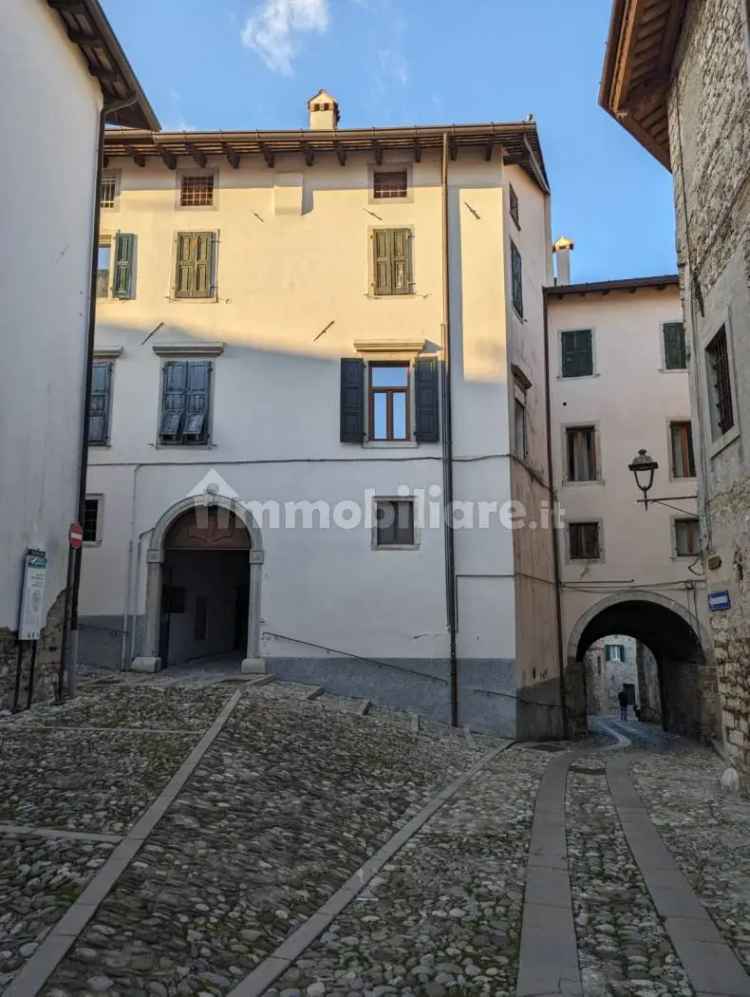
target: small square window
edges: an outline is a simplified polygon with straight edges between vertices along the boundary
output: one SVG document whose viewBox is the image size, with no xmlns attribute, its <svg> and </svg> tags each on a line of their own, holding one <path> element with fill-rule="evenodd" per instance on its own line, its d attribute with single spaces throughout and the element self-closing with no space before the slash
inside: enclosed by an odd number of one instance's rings
<svg viewBox="0 0 750 997">
<path fill-rule="evenodd" d="M 599 522 L 580 522 L 568 524 L 569 536 L 569 555 L 571 560 L 599 560 L 601 555 Z"/>
<path fill-rule="evenodd" d="M 594 426 L 583 426 L 566 428 L 568 476 L 568 480 L 573 482 L 597 481 L 596 434 Z"/>
<path fill-rule="evenodd" d="M 685 519 L 677 519 L 674 523 L 675 553 L 677 557 L 698 557 L 701 551 L 700 530 L 700 522 L 698 518 L 687 518 Z"/>
<path fill-rule="evenodd" d="M 118 178 L 117 173 L 105 171 L 101 177 L 100 192 L 100 208 L 113 208 L 116 206 L 118 193 Z"/>
<path fill-rule="evenodd" d="M 84 505 L 83 530 L 83 541 L 87 543 L 97 543 L 101 540 L 100 529 L 100 513 L 101 503 L 99 497 L 86 497 Z"/>
<path fill-rule="evenodd" d="M 408 190 L 407 170 L 399 170 L 397 171 L 375 171 L 373 179 L 373 198 L 378 199 L 406 198 Z"/>
<path fill-rule="evenodd" d="M 214 182 L 213 174 L 206 175 L 186 175 L 181 178 L 180 207 L 201 207 L 213 205 Z"/>
<path fill-rule="evenodd" d="M 411 547 L 415 546 L 414 501 L 410 499 L 398 500 L 394 499 L 375 499 L 375 548 L 392 548 Z"/>
</svg>

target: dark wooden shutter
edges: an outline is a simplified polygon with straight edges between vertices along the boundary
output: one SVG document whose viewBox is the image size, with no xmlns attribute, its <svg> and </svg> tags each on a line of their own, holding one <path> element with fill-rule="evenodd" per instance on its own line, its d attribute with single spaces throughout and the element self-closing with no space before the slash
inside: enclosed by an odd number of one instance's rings
<svg viewBox="0 0 750 997">
<path fill-rule="evenodd" d="M 685 369 L 687 365 L 687 358 L 684 328 L 683 323 L 668 323 L 663 326 L 665 359 L 665 369 Z"/>
<path fill-rule="evenodd" d="M 522 258 L 520 253 L 514 242 L 511 239 L 512 298 L 513 305 L 519 316 L 523 317 L 523 290 L 522 267 Z"/>
<path fill-rule="evenodd" d="M 392 250 L 392 234 L 390 230 L 378 229 L 373 232 L 373 256 L 374 294 L 379 295 L 388 295 L 392 293 L 392 270 L 391 266 Z"/>
<path fill-rule="evenodd" d="M 391 240 L 391 294 L 410 294 L 412 287 L 411 246 L 411 233 L 409 229 L 395 229 L 390 232 Z"/>
<path fill-rule="evenodd" d="M 593 361 L 592 338 L 591 330 L 577 330 L 562 332 L 562 377 L 570 377 L 589 376 L 593 374 Z"/>
<path fill-rule="evenodd" d="M 213 233 L 205 232 L 196 234 L 195 251 L 195 288 L 193 296 L 198 297 L 209 297 L 212 293 L 212 268 L 213 246 Z"/>
<path fill-rule="evenodd" d="M 204 442 L 208 436 L 208 426 L 211 364 L 207 361 L 192 361 L 187 363 L 186 405 L 183 432 L 183 438 L 190 442 Z"/>
<path fill-rule="evenodd" d="M 175 287 L 175 296 L 179 298 L 196 298 L 209 297 L 214 293 L 213 276 L 214 232 L 194 232 L 192 233 L 179 233 L 177 237 Z"/>
<path fill-rule="evenodd" d="M 364 361 L 359 358 L 342 358 L 340 370 L 340 441 L 347 443 L 361 443 L 364 438 L 364 403 L 365 399 L 364 376 Z"/>
<path fill-rule="evenodd" d="M 193 236 L 189 233 L 179 233 L 177 237 L 176 258 L 175 291 L 175 297 L 190 297 L 194 281 L 194 262 L 192 250 Z"/>
<path fill-rule="evenodd" d="M 160 426 L 160 435 L 165 442 L 175 442 L 179 440 L 186 411 L 188 366 L 187 361 L 170 361 L 164 365 L 162 407 Z"/>
<path fill-rule="evenodd" d="M 118 233 L 115 242 L 115 256 L 113 286 L 113 296 L 122 299 L 132 298 L 135 235 L 127 233 Z"/>
<path fill-rule="evenodd" d="M 417 359 L 415 365 L 415 398 L 416 428 L 415 437 L 418 442 L 439 442 L 439 388 L 438 361 L 437 357 L 426 357 Z"/>
<path fill-rule="evenodd" d="M 111 385 L 111 361 L 94 361 L 92 367 L 92 384 L 89 408 L 88 441 L 92 444 L 104 444 L 108 443 L 109 433 L 110 393 Z"/>
</svg>

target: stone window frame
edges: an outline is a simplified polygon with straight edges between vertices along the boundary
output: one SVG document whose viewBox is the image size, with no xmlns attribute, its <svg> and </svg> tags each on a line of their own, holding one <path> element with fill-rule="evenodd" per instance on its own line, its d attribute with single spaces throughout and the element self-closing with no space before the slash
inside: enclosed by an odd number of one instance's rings
<svg viewBox="0 0 750 997">
<path fill-rule="evenodd" d="M 413 551 L 421 548 L 422 538 L 422 530 L 418 523 L 417 512 L 417 496 L 408 494 L 392 495 L 385 494 L 383 495 L 373 495 L 371 499 L 371 550 L 375 552 L 408 551 Z M 379 545 L 377 534 L 377 506 L 379 502 L 407 502 L 412 505 L 413 515 L 413 544 Z"/>
<path fill-rule="evenodd" d="M 573 566 L 584 564 L 588 565 L 593 564 L 602 564 L 606 562 L 606 553 L 604 527 L 604 523 L 602 517 L 592 516 L 581 516 L 566 519 L 564 534 L 565 538 L 565 560 L 566 564 Z M 596 523 L 598 526 L 599 554 L 599 558 L 580 558 L 571 556 L 570 531 L 570 526 L 583 523 Z"/>
<path fill-rule="evenodd" d="M 83 546 L 87 548 L 99 547 L 102 543 L 105 496 L 103 493 L 88 493 L 84 496 L 86 501 L 97 500 L 97 511 L 96 536 L 94 540 L 83 540 Z M 84 524 L 82 523 L 82 529 Z"/>
<path fill-rule="evenodd" d="M 181 213 L 194 212 L 202 213 L 219 211 L 220 206 L 220 170 L 218 166 L 211 166 L 201 167 L 195 164 L 193 168 L 183 168 L 175 170 L 175 210 Z M 206 177 L 210 175 L 213 179 L 212 204 L 208 205 L 182 205 L 181 201 L 182 183 L 185 177 Z"/>
<path fill-rule="evenodd" d="M 693 515 L 682 514 L 672 515 L 670 519 L 671 553 L 671 560 L 679 562 L 688 562 L 692 563 L 701 558 L 703 543 L 703 533 L 702 526 L 698 512 Z M 682 521 L 695 521 L 698 525 L 698 532 L 699 548 L 697 553 L 685 554 L 678 553 L 677 538 L 677 523 Z"/>
<path fill-rule="evenodd" d="M 589 325 L 580 324 L 576 326 L 557 327 L 555 335 L 557 354 L 557 381 L 570 382 L 582 381 L 593 378 L 597 378 L 601 376 L 599 368 L 598 327 L 593 324 Z M 588 374 L 565 376 L 563 368 L 563 335 L 568 332 L 590 331 L 591 335 L 592 365 L 592 373 Z"/>
<path fill-rule="evenodd" d="M 603 475 L 604 458 L 601 429 L 599 420 L 578 419 L 561 425 L 561 481 L 563 487 L 578 487 L 601 486 L 606 485 L 606 480 Z M 596 477 L 590 480 L 579 481 L 570 479 L 568 464 L 568 430 L 578 428 L 592 428 L 594 432 L 595 462 Z"/>
<path fill-rule="evenodd" d="M 704 419 L 704 432 L 707 457 L 712 460 L 738 439 L 742 433 L 738 403 L 737 380 L 734 345 L 734 337 L 731 308 L 727 308 L 717 314 L 715 320 L 701 333 L 699 348 L 701 352 L 701 362 L 696 364 L 696 379 L 699 389 L 698 393 Z M 727 345 L 730 383 L 734 410 L 734 425 L 722 435 L 714 438 L 713 433 L 712 399 L 709 382 L 708 365 L 709 361 L 708 348 L 723 326 L 725 330 Z"/>
</svg>

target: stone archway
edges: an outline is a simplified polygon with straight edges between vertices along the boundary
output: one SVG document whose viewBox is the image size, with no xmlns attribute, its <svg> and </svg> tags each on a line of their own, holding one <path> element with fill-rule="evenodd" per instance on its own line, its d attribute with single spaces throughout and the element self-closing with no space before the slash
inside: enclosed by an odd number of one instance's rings
<svg viewBox="0 0 750 997">
<path fill-rule="evenodd" d="M 711 647 L 700 620 L 683 605 L 661 594 L 643 590 L 631 590 L 612 594 L 586 610 L 571 630 L 567 649 L 566 689 L 576 729 L 586 729 L 586 703 L 584 654 L 595 641 L 612 634 L 622 634 L 635 638 L 652 651 L 658 662 L 664 729 L 705 739 L 716 735 L 717 713 L 715 668 L 703 649 Z"/>
<path fill-rule="evenodd" d="M 152 672 L 160 670 L 163 664 L 159 655 L 160 626 L 166 541 L 172 527 L 190 510 L 223 509 L 232 514 L 245 528 L 250 539 L 248 551 L 249 585 L 247 631 L 247 645 L 241 668 L 244 673 L 265 673 L 265 661 L 260 656 L 260 628 L 262 573 L 264 558 L 262 534 L 251 512 L 234 499 L 217 494 L 206 494 L 195 497 L 188 497 L 176 503 L 162 515 L 153 530 L 146 556 L 147 568 L 145 628 L 143 654 L 133 660 L 132 670 Z"/>
</svg>

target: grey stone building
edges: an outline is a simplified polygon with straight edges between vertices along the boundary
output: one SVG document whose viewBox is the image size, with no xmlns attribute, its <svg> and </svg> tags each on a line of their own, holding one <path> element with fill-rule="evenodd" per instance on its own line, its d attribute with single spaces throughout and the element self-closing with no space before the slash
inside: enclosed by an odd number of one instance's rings
<svg viewBox="0 0 750 997">
<path fill-rule="evenodd" d="M 599 103 L 673 173 L 681 291 L 690 351 L 691 406 L 698 461 L 699 498 L 713 645 L 716 660 L 724 739 L 746 790 L 750 789 L 750 481 L 750 243 L 750 53 L 747 0 L 671 0 L 669 4 L 615 0 Z"/>
</svg>

